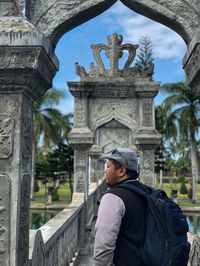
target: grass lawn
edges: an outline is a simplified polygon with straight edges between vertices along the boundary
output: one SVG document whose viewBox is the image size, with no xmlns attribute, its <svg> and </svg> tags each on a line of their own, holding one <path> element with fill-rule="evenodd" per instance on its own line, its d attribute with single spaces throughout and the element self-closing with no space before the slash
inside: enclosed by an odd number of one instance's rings
<svg viewBox="0 0 200 266">
<path fill-rule="evenodd" d="M 70 199 L 70 190 L 67 185 L 65 185 L 61 184 L 59 189 L 58 190 L 59 197 L 61 197 L 65 198 Z M 41 187 L 39 191 L 38 192 L 34 192 L 34 197 L 45 197 L 47 198 L 48 189 L 46 187 L 46 195 L 45 192 L 45 187 Z M 37 200 L 37 199 L 30 202 L 32 206 L 33 205 L 42 204 L 46 205 L 47 204 L 47 200 Z M 69 204 L 72 202 L 69 200 L 62 200 L 58 201 L 53 201 L 52 204 Z"/>
<path fill-rule="evenodd" d="M 58 193 L 60 197 L 70 198 L 70 189 L 66 186 L 68 185 L 61 185 L 59 189 L 58 188 Z M 48 191 L 47 187 L 46 190 L 46 195 L 45 194 L 45 187 L 41 187 L 39 191 L 34 193 L 34 196 L 39 197 L 44 197 L 47 195 Z"/>
<path fill-rule="evenodd" d="M 177 189 L 178 191 L 178 198 L 177 196 L 178 204 L 181 206 L 186 206 L 191 207 L 200 206 L 200 203 L 194 204 L 189 200 L 187 194 L 185 195 L 179 193 L 181 184 L 175 184 L 167 183 L 163 183 L 163 187 L 162 188 L 167 194 L 170 199 L 171 197 L 171 189 Z M 199 201 L 200 197 L 200 184 L 197 184 L 197 198 Z M 190 186 L 190 184 L 186 184 L 187 189 L 189 190 Z M 156 188 L 158 189 L 160 188 L 159 183 Z M 180 200 L 184 200 L 184 199 L 187 201 L 178 201 Z"/>
</svg>

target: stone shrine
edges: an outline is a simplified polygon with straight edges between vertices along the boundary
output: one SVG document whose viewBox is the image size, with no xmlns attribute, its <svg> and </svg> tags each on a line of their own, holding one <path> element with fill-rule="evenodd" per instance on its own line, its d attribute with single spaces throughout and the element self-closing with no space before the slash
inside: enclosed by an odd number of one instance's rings
<svg viewBox="0 0 200 266">
<path fill-rule="evenodd" d="M 158 93 L 160 82 L 151 81 L 154 69 L 154 64 L 152 63 L 142 71 L 137 64 L 133 67 L 131 65 L 136 55 L 138 45 L 126 44 L 122 44 L 123 38 L 115 33 L 107 37 L 107 45 L 103 44 L 91 45 L 97 66 L 91 63 L 89 73 L 87 73 L 84 67 L 75 62 L 76 72 L 81 78 L 81 82 L 68 82 L 69 89 L 75 99 L 74 118 L 74 127 L 71 131 L 68 136 L 69 143 L 74 147 L 75 151 L 74 190 L 74 200 L 87 197 L 90 182 L 90 187 L 95 189 L 103 176 L 104 165 L 102 164 L 101 155 L 107 153 L 111 152 L 114 148 L 125 147 L 135 150 L 140 158 L 140 180 L 146 184 L 154 186 L 154 150 L 160 142 L 161 136 L 155 128 L 154 111 L 154 98 Z M 123 55 L 124 51 L 128 51 L 128 57 L 123 69 L 119 69 L 119 60 Z M 106 68 L 101 57 L 101 50 L 105 50 L 105 54 L 110 61 L 110 66 L 108 70 Z M 90 181 L 87 177 L 89 170 Z"/>
</svg>

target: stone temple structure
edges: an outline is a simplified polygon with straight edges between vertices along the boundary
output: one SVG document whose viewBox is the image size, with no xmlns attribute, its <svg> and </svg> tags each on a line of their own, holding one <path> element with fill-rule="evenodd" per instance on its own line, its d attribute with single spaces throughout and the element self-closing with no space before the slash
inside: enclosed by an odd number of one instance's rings
<svg viewBox="0 0 200 266">
<path fill-rule="evenodd" d="M 148 67 L 141 71 L 137 63 L 133 68 L 131 65 L 136 55 L 138 45 L 126 44 L 122 44 L 123 38 L 115 33 L 107 37 L 107 45 L 103 44 L 91 45 L 96 62 L 98 66 L 93 63 L 90 64 L 90 71 L 88 74 L 84 67 L 75 64 L 76 72 L 81 78 L 81 82 L 68 82 L 69 89 L 75 99 L 74 126 L 68 136 L 69 143 L 75 148 L 74 193 L 74 200 L 84 199 L 84 194 L 87 198 L 89 184 L 88 175 L 88 169 L 90 169 L 90 188 L 95 188 L 102 177 L 103 171 L 101 155 L 110 152 L 115 148 L 126 147 L 137 151 L 140 159 L 140 180 L 146 184 L 154 185 L 154 151 L 156 147 L 160 142 L 162 136 L 155 130 L 154 111 L 154 98 L 158 91 L 160 83 L 152 81 L 152 77 L 154 69 L 153 63 Z M 119 69 L 119 59 L 122 58 L 124 51 L 128 51 L 128 57 L 123 69 Z M 104 50 L 106 55 L 110 62 L 109 70 L 105 68 L 101 55 Z"/>
<path fill-rule="evenodd" d="M 67 32 L 105 11 L 117 1 L 114 0 L 0 0 L 0 265 L 13 266 L 28 265 L 29 203 L 31 178 L 33 114 L 33 101 L 52 85 L 52 80 L 59 67 L 59 63 L 54 52 L 59 39 Z M 183 58 L 183 67 L 186 73 L 190 86 L 200 92 L 200 0 L 120 0 L 130 9 L 151 19 L 163 24 L 175 31 L 182 37 L 187 46 L 187 51 Z M 126 132 L 125 136 L 133 134 L 135 142 L 129 142 L 130 145 L 138 145 L 138 150 L 144 143 L 144 136 L 146 132 L 137 132 L 122 120 L 117 119 L 117 113 L 113 120 L 108 118 L 103 124 L 99 119 L 98 127 L 90 127 L 90 121 L 84 121 L 79 127 L 85 130 L 85 149 L 80 148 L 82 155 L 77 166 L 80 170 L 76 173 L 82 172 L 86 164 L 83 158 L 92 145 L 93 133 L 96 140 L 100 138 L 99 142 L 95 142 L 99 147 L 93 146 L 90 152 L 95 153 L 100 148 L 109 151 L 112 147 L 101 147 L 101 132 L 117 123 L 121 126 L 120 130 Z M 89 87 L 82 88 L 83 92 L 79 92 L 79 86 L 71 88 L 78 101 L 78 94 L 83 94 L 81 107 L 86 108 L 87 104 L 87 91 Z M 101 100 L 98 89 L 93 86 L 94 98 Z M 116 90 L 113 95 L 123 95 L 120 87 L 116 86 Z M 74 146 L 78 151 L 79 147 L 76 141 L 79 137 L 74 133 Z M 151 104 L 147 95 L 143 95 L 146 102 L 150 108 Z M 82 193 L 80 189 L 79 180 L 76 184 L 76 190 Z M 135 90 L 139 96 L 141 87 L 137 86 Z M 104 87 L 105 93 L 114 90 L 113 86 L 109 91 Z M 129 93 L 131 88 L 127 87 L 124 92 Z M 146 123 L 150 122 L 141 119 L 139 123 Z M 83 71 L 77 70 L 84 77 Z M 129 115 L 126 112 L 123 120 Z M 106 113 L 112 114 L 106 108 Z M 92 72 L 95 72 L 95 68 L 91 68 Z M 113 103 L 111 108 L 116 108 Z M 151 87 L 151 91 L 157 88 Z M 141 109 L 144 104 L 140 103 Z"/>
</svg>

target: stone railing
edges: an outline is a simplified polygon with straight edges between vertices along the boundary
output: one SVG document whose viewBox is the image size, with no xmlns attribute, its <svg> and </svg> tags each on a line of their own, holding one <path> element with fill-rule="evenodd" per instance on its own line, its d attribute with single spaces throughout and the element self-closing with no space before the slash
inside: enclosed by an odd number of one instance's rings
<svg viewBox="0 0 200 266">
<path fill-rule="evenodd" d="M 87 230 L 90 230 L 90 223 L 94 215 L 96 215 L 98 207 L 97 203 L 105 189 L 105 183 L 103 182 L 98 188 L 89 195 L 87 205 L 86 202 L 78 205 L 71 204 L 65 209 L 59 213 L 52 219 L 45 224 L 37 230 L 31 230 L 30 233 L 29 263 L 30 266 L 66 266 L 73 265 L 72 261 L 73 261 L 78 253 L 84 246 L 87 240 Z"/>
</svg>

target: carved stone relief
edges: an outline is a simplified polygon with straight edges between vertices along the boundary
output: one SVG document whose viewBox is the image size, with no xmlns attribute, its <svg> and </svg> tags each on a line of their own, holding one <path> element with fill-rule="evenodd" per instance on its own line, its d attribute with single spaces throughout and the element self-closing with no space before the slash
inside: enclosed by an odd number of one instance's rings
<svg viewBox="0 0 200 266">
<path fill-rule="evenodd" d="M 123 99 L 115 98 L 108 99 L 104 98 L 103 99 L 99 98 L 101 99 L 90 99 L 89 104 L 89 125 L 94 132 L 97 128 L 113 119 L 113 118 L 123 124 L 130 128 L 134 132 L 136 128 L 138 123 L 139 118 L 138 111 L 138 100 L 133 98 L 131 99 L 126 99 L 126 101 L 121 100 Z"/>
<path fill-rule="evenodd" d="M 97 131 L 95 135 L 95 142 L 97 142 L 97 146 L 98 145 L 103 148 L 104 153 L 109 152 L 114 148 L 119 147 L 129 147 L 132 143 L 132 135 L 131 130 L 113 119 L 113 120 L 97 129 Z"/>
<path fill-rule="evenodd" d="M 86 154 L 87 154 L 85 150 L 76 150 L 75 153 L 75 162 L 76 160 L 75 167 L 75 174 L 74 172 L 75 180 L 75 191 L 78 192 L 85 192 L 85 179 L 87 167 L 87 161 Z"/>
<path fill-rule="evenodd" d="M 79 98 L 75 98 L 75 126 L 78 127 L 86 127 L 87 125 L 87 99 L 86 97 L 83 97 Z"/>
<path fill-rule="evenodd" d="M 8 258 L 9 256 L 9 236 L 10 230 L 9 226 L 10 222 L 10 180 L 8 176 L 2 175 L 0 174 L 0 223 L 0 266 L 8 266 L 9 264 Z"/>
<path fill-rule="evenodd" d="M 186 73 L 188 78 L 188 82 L 190 83 L 195 76 L 198 70 L 199 70 L 200 60 L 200 44 L 198 44 L 192 55 L 187 63 L 184 68 L 184 69 Z"/>
<path fill-rule="evenodd" d="M 13 149 L 13 137 L 14 125 L 14 121 L 12 118 L 8 118 L 4 116 L 0 115 L 0 159 L 4 159 L 8 158 L 12 155 Z"/>
<path fill-rule="evenodd" d="M 28 68 L 32 68 L 35 60 L 35 57 L 38 55 L 39 51 L 39 47 L 38 49 L 26 48 L 27 49 L 19 48 L 14 50 L 14 49 L 5 48 L 0 50 L 0 67 L 1 69 L 8 68 L 17 68 L 23 68 L 27 67 Z"/>
<path fill-rule="evenodd" d="M 193 241 L 190 253 L 190 259 L 189 257 L 190 265 L 193 266 L 199 266 L 200 264 L 200 240 L 199 236 L 196 236 Z"/>
<path fill-rule="evenodd" d="M 143 111 L 142 124 L 144 126 L 149 127 L 153 126 L 153 112 L 152 108 L 153 100 L 152 98 L 147 98 L 142 100 L 142 113 Z"/>
<path fill-rule="evenodd" d="M 30 186 L 31 178 L 29 174 L 24 174 L 22 178 L 21 184 L 20 203 L 20 211 L 19 228 L 19 232 L 18 251 L 18 265 L 28 265 L 28 261 L 29 243 L 29 218 L 30 198 Z"/>
</svg>

